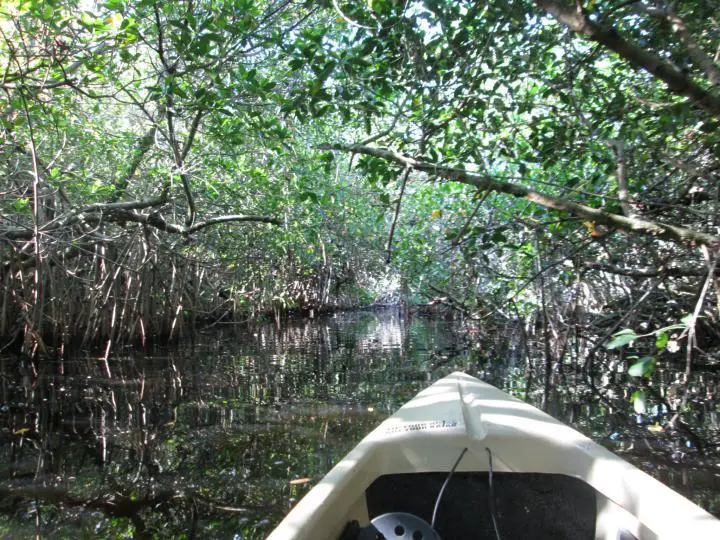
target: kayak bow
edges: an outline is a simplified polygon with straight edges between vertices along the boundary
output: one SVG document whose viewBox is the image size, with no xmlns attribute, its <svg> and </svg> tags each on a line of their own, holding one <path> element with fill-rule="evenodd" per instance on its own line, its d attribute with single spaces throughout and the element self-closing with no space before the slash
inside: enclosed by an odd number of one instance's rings
<svg viewBox="0 0 720 540">
<path fill-rule="evenodd" d="M 381 531 L 388 538 L 443 538 L 531 538 L 648 539 L 720 539 L 720 522 L 701 508 L 586 437 L 534 407 L 464 373 L 456 372 L 425 389 L 369 434 L 303 498 L 270 535 L 269 540 L 372 539 Z"/>
</svg>

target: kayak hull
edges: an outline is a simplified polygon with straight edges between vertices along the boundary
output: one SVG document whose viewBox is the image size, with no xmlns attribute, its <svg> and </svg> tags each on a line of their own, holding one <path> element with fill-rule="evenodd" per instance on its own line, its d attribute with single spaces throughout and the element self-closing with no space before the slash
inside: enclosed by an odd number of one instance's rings
<svg viewBox="0 0 720 540">
<path fill-rule="evenodd" d="M 374 430 L 324 477 L 291 511 L 270 536 L 269 540 L 338 539 L 352 519 L 364 526 L 387 507 L 397 511 L 419 510 L 423 519 L 429 522 L 428 508 L 435 502 L 438 480 L 445 477 L 463 451 L 467 449 L 448 485 L 448 500 L 438 510 L 438 532 L 443 539 L 467 537 L 467 532 L 477 525 L 475 538 L 485 538 L 490 516 L 496 518 L 504 540 L 511 531 L 523 531 L 533 538 L 546 537 L 541 527 L 548 529 L 548 537 L 565 537 L 558 519 L 567 516 L 567 537 L 603 539 L 720 538 L 720 521 L 677 493 L 569 427 L 528 404 L 466 374 L 456 372 L 425 389 Z M 450 520 L 449 516 L 467 500 L 469 508 Z M 496 486 L 489 492 L 491 461 Z M 558 518 L 548 517 L 559 507 Z M 577 527 L 593 530 L 581 534 Z M 497 502 L 494 512 L 490 498 Z M 461 486 L 474 485 L 473 490 Z M 474 507 L 476 512 L 466 515 Z"/>
</svg>

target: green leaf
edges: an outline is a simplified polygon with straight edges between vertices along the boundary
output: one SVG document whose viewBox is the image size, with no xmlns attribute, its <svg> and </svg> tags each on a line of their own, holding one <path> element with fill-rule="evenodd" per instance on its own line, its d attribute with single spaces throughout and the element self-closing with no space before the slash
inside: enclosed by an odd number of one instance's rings
<svg viewBox="0 0 720 540">
<path fill-rule="evenodd" d="M 18 213 L 24 213 L 30 211 L 30 203 L 28 198 L 20 198 L 13 202 L 11 207 L 14 211 Z"/>
<path fill-rule="evenodd" d="M 109 10 L 114 11 L 122 11 L 124 8 L 124 4 L 123 0 L 108 0 L 104 3 L 104 7 Z"/>
<path fill-rule="evenodd" d="M 506 237 L 503 235 L 501 231 L 497 231 L 492 234 L 491 238 L 492 242 L 497 243 L 502 243 L 506 242 Z"/>
<path fill-rule="evenodd" d="M 127 62 L 131 62 L 135 59 L 134 55 L 128 50 L 124 48 L 121 48 L 119 52 L 120 57 L 123 61 Z"/>
<path fill-rule="evenodd" d="M 646 411 L 646 394 L 644 390 L 636 390 L 631 396 L 630 401 L 632 402 L 634 409 L 637 414 L 644 414 Z"/>
<path fill-rule="evenodd" d="M 655 370 L 656 362 L 656 358 L 653 356 L 640 357 L 637 362 L 630 366 L 628 370 L 628 374 L 632 376 L 650 378 Z"/>
<path fill-rule="evenodd" d="M 198 40 L 196 45 L 198 53 L 202 55 L 206 55 L 210 49 L 210 38 L 206 35 L 202 35 Z"/>
<path fill-rule="evenodd" d="M 302 193 L 301 193 L 299 197 L 300 201 L 305 202 L 310 201 L 314 203 L 318 203 L 319 198 L 318 197 L 314 192 L 307 191 Z"/>
<path fill-rule="evenodd" d="M 613 335 L 613 339 L 606 345 L 606 349 L 610 350 L 622 347 L 627 344 L 631 342 L 636 340 L 639 336 L 631 329 L 625 329 L 618 332 Z"/>
<path fill-rule="evenodd" d="M 663 349 L 667 346 L 669 339 L 668 333 L 663 331 L 661 331 L 657 333 L 656 340 L 656 347 L 659 351 Z"/>
</svg>

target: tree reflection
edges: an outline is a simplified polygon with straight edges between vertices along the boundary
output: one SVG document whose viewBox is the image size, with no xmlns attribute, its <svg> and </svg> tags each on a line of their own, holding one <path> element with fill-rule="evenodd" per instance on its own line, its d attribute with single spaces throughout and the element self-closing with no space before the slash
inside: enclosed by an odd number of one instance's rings
<svg viewBox="0 0 720 540">
<path fill-rule="evenodd" d="M 522 364 L 507 348 L 509 330 L 494 343 L 487 335 L 480 348 L 474 335 L 449 322 L 418 318 L 408 322 L 391 311 L 378 314 L 361 313 L 290 323 L 281 330 L 270 324 L 241 329 L 235 327 L 207 336 L 192 349 L 156 350 L 145 356 L 132 355 L 113 359 L 113 378 L 107 378 L 104 367 L 92 357 L 66 359 L 60 376 L 50 364 L 34 379 L 24 381 L 9 368 L 3 373 L 0 418 L 0 534 L 11 536 L 175 538 L 264 538 L 289 509 L 348 451 L 383 418 L 432 381 L 458 368 L 485 378 L 513 393 L 539 403 L 542 384 L 529 386 Z M 621 376 L 593 391 L 583 379 L 574 381 L 569 371 L 565 382 L 556 384 L 549 404 L 552 414 L 591 436 L 712 511 L 720 507 L 719 491 L 714 471 L 718 428 L 716 402 L 708 399 L 704 416 L 689 417 L 688 429 L 708 446 L 704 455 L 682 430 L 653 430 L 654 415 L 666 414 L 660 407 L 639 418 L 628 403 L 631 382 Z M 715 383 L 712 376 L 699 371 L 693 383 L 710 391 Z M 670 384 L 658 386 L 665 399 L 671 399 Z"/>
</svg>

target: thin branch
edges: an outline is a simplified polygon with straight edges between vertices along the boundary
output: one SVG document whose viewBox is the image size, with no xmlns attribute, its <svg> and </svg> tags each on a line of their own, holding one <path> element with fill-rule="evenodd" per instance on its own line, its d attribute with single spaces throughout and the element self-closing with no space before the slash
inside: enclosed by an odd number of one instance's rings
<svg viewBox="0 0 720 540">
<path fill-rule="evenodd" d="M 451 242 L 451 247 L 456 247 L 460 242 L 466 233 L 471 223 L 477 214 L 480 208 L 490 194 L 490 191 L 485 191 L 482 196 L 471 213 L 466 220 L 460 230 L 460 231 Z"/>
<path fill-rule="evenodd" d="M 650 268 L 629 268 L 591 261 L 586 261 L 582 264 L 586 270 L 593 270 L 618 275 L 636 278 L 648 278 L 661 276 L 678 277 L 703 276 L 707 274 L 707 271 L 701 268 L 685 268 L 669 267 L 671 268 L 661 267 L 656 269 Z"/>
<path fill-rule="evenodd" d="M 692 353 L 697 343 L 696 336 L 696 323 L 703 305 L 710 285 L 713 281 L 713 277 L 718 259 L 708 263 L 708 268 L 707 275 L 697 301 L 692 317 L 687 326 L 686 360 L 685 375 L 685 386 L 686 390 L 683 399 L 684 403 L 687 399 L 688 394 L 687 390 L 690 383 L 690 378 L 692 367 Z M 710 256 L 706 248 L 703 249 L 706 260 L 710 261 Z"/>
<path fill-rule="evenodd" d="M 647 298 L 651 293 L 661 282 L 661 280 L 652 280 L 648 288 L 625 312 L 621 317 L 617 319 L 613 325 L 607 329 L 604 335 L 595 344 L 585 356 L 584 362 L 582 368 L 584 373 L 588 374 L 592 377 L 594 369 L 594 357 L 603 345 L 605 345 L 612 335 L 616 333 L 622 326 L 625 322 Z"/>
<path fill-rule="evenodd" d="M 191 124 L 189 133 L 187 138 L 183 146 L 181 154 L 181 158 L 184 162 L 191 148 L 198 130 L 204 111 L 202 109 L 197 111 L 195 115 Z"/>
<path fill-rule="evenodd" d="M 404 107 L 409 97 L 409 94 L 406 95 L 391 123 L 391 125 L 386 129 L 358 143 L 359 144 L 366 145 L 376 141 L 390 134 L 394 129 L 399 119 L 402 115 Z"/>
<path fill-rule="evenodd" d="M 135 174 L 147 152 L 151 149 L 154 142 L 157 130 L 157 124 L 153 124 L 143 137 L 139 140 L 126 169 L 122 171 L 121 176 L 115 184 L 116 191 L 113 195 L 112 200 L 119 200 L 125 193 L 130 181 Z"/>
<path fill-rule="evenodd" d="M 634 217 L 635 215 L 631 205 L 628 202 L 629 193 L 626 175 L 625 149 L 624 142 L 618 139 L 609 141 L 608 145 L 614 149 L 617 163 L 617 171 L 618 197 L 623 214 L 628 217 Z"/>
<path fill-rule="evenodd" d="M 401 187 L 389 233 L 386 248 L 386 263 L 391 263 L 392 247 L 392 243 L 401 208 L 402 200 L 404 194 L 407 181 L 411 171 L 411 167 L 407 167 L 402 182 Z"/>
<path fill-rule="evenodd" d="M 464 303 L 458 300 L 451 294 L 431 284 L 428 284 L 428 288 L 432 291 L 440 295 L 442 303 L 447 305 L 451 308 L 456 310 L 472 319 L 469 309 L 466 307 Z M 425 295 L 429 298 L 431 298 L 430 295 Z"/>
<path fill-rule="evenodd" d="M 195 220 L 197 212 L 188 176 L 185 171 L 183 155 L 180 149 L 175 130 L 174 119 L 174 102 L 172 88 L 168 88 L 166 95 L 166 117 L 170 147 L 188 204 L 187 213 L 185 222 L 188 227 L 192 226 Z M 153 4 L 156 28 L 158 32 L 158 48 L 157 52 L 163 67 L 163 78 L 167 80 L 168 76 L 171 77 L 175 76 L 175 66 L 169 64 L 165 54 L 163 29 L 160 17 L 160 12 L 157 3 Z M 200 118 L 197 114 L 198 123 Z M 190 143 L 193 141 L 189 139 Z"/>
</svg>

